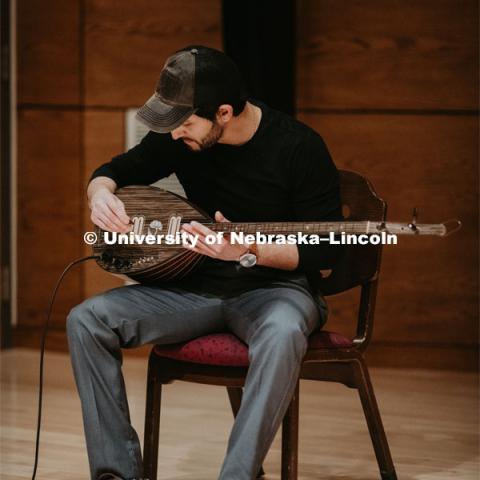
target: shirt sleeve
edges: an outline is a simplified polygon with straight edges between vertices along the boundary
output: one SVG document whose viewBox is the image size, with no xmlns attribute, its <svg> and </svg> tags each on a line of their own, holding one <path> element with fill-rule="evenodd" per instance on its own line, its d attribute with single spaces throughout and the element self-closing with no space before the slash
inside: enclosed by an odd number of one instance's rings
<svg viewBox="0 0 480 480">
<path fill-rule="evenodd" d="M 298 147 L 293 158 L 294 162 L 292 176 L 293 180 L 292 201 L 295 219 L 299 221 L 343 221 L 340 193 L 339 175 L 326 146 L 321 137 L 312 131 Z M 306 272 L 316 270 L 332 268 L 341 251 L 341 247 L 324 242 L 319 245 L 298 245 L 299 257 L 299 263 L 297 270 Z"/>
<path fill-rule="evenodd" d="M 160 134 L 150 131 L 142 140 L 139 144 L 122 154 L 113 157 L 111 161 L 102 165 L 93 172 L 90 181 L 99 176 L 104 176 L 113 179 L 119 188 L 129 185 L 148 185 L 160 179 L 168 176 L 175 171 L 174 164 L 174 159 L 177 154 L 174 142 L 170 135 L 164 134 Z"/>
</svg>

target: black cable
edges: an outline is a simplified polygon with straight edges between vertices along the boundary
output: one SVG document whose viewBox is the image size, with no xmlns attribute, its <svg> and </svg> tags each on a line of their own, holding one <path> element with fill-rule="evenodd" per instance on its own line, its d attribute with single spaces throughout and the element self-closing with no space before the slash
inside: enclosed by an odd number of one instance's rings
<svg viewBox="0 0 480 480">
<path fill-rule="evenodd" d="M 42 335 L 41 344 L 40 362 L 39 385 L 38 410 L 37 428 L 35 452 L 35 456 L 34 467 L 32 476 L 32 480 L 35 480 L 37 470 L 39 453 L 40 432 L 41 426 L 42 403 L 43 387 L 43 372 L 44 358 L 46 339 L 49 324 L 54 301 L 59 287 L 66 273 L 75 265 L 91 259 L 97 259 L 98 255 L 93 255 L 78 259 L 70 263 L 64 270 L 57 282 L 51 296 L 46 321 Z"/>
</svg>

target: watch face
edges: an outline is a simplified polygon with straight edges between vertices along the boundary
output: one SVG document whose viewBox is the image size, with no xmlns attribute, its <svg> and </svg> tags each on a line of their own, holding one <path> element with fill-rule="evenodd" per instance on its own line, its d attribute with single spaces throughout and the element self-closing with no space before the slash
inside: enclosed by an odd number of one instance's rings
<svg viewBox="0 0 480 480">
<path fill-rule="evenodd" d="M 252 267 L 256 264 L 257 260 L 257 256 L 251 253 L 246 253 L 240 257 L 239 262 L 242 267 L 248 268 Z"/>
</svg>

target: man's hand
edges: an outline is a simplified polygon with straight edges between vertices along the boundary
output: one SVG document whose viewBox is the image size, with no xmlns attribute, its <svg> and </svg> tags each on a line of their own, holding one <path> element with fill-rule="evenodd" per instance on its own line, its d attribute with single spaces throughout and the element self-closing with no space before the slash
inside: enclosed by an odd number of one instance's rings
<svg viewBox="0 0 480 480">
<path fill-rule="evenodd" d="M 246 245 L 238 244 L 232 245 L 228 238 L 222 238 L 220 242 L 216 242 L 209 246 L 204 239 L 208 235 L 216 236 L 216 232 L 215 232 L 198 222 L 192 221 L 191 223 L 182 225 L 182 229 L 189 234 L 198 236 L 198 241 L 195 247 L 187 246 L 185 247 L 187 248 L 201 254 L 214 258 L 227 261 L 238 261 L 241 255 L 245 253 L 248 248 Z M 215 214 L 215 220 L 222 223 L 229 222 L 218 210 Z"/>
<path fill-rule="evenodd" d="M 187 246 L 186 247 L 198 253 L 222 260 L 231 261 L 239 261 L 240 256 L 248 251 L 248 245 L 236 244 L 232 245 L 227 237 L 222 239 L 220 243 L 217 242 L 213 245 L 207 245 L 205 242 L 206 235 L 216 235 L 213 231 L 198 222 L 192 222 L 182 226 L 183 230 L 188 233 L 194 235 L 198 235 L 199 239 L 195 248 Z M 295 270 L 298 265 L 299 255 L 297 246 L 292 244 L 282 245 L 273 244 L 271 245 L 257 245 L 257 265 L 265 266 L 285 270 Z M 218 222 L 230 222 L 220 212 L 216 212 L 215 219 Z"/>
<path fill-rule="evenodd" d="M 91 219 L 94 224 L 107 231 L 125 233 L 131 231 L 130 220 L 125 211 L 124 203 L 119 198 L 114 195 L 116 184 L 110 179 L 106 177 L 98 177 L 89 184 L 88 191 L 89 203 L 91 210 Z"/>
</svg>

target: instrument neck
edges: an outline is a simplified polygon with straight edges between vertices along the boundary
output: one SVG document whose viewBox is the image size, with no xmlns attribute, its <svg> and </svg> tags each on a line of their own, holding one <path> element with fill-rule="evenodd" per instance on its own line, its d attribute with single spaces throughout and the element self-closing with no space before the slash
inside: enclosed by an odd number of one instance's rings
<svg viewBox="0 0 480 480">
<path fill-rule="evenodd" d="M 366 221 L 360 221 L 358 222 L 286 222 L 236 223 L 230 222 L 206 224 L 207 227 L 214 231 L 220 231 L 228 233 L 235 232 L 242 232 L 245 234 L 254 234 L 258 232 L 266 234 L 284 234 L 301 232 L 311 234 L 328 234 L 332 232 L 336 234 L 344 233 L 368 233 L 370 222 Z"/>
</svg>

